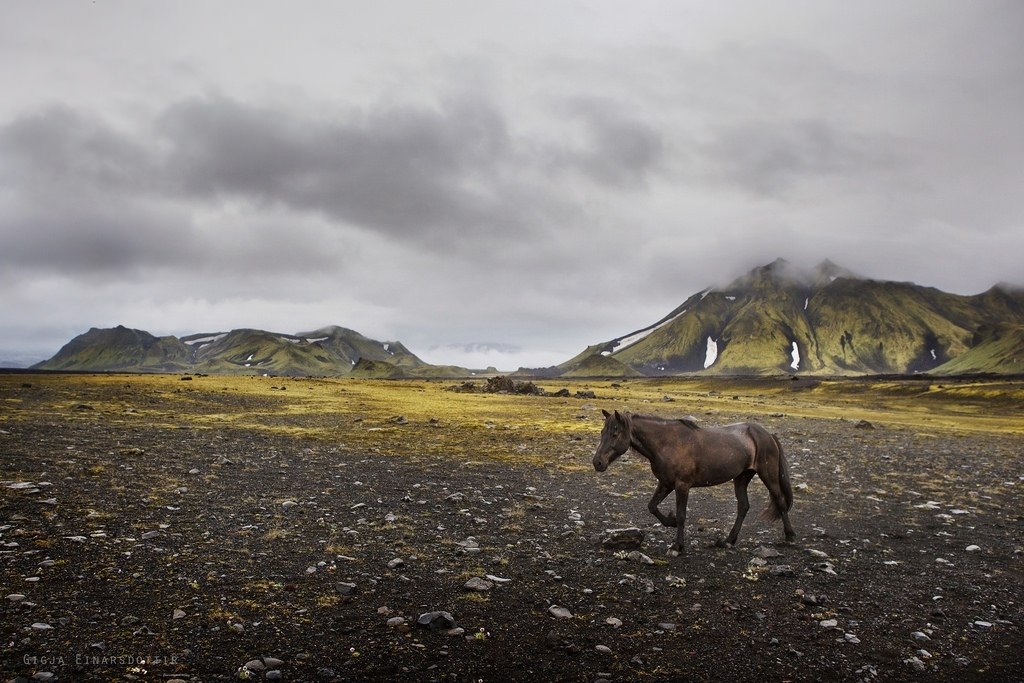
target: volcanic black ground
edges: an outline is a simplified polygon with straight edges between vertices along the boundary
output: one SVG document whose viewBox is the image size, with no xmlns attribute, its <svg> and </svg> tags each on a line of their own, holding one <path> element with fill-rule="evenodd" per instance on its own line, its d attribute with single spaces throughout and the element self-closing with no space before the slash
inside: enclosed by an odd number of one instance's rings
<svg viewBox="0 0 1024 683">
<path fill-rule="evenodd" d="M 599 389 L 596 399 L 509 397 L 508 401 L 557 401 L 566 428 L 534 429 L 516 415 L 469 427 L 438 409 L 436 416 L 375 413 L 368 404 L 339 418 L 334 436 L 320 428 L 324 416 L 280 410 L 290 402 L 271 378 L 256 392 L 208 391 L 184 383 L 157 391 L 136 378 L 102 382 L 6 377 L 0 403 L 0 631 L 3 680 L 125 681 L 129 680 L 444 681 L 893 680 L 1024 681 L 1024 534 L 1022 451 L 1020 434 L 932 429 L 775 413 L 756 415 L 784 444 L 795 488 L 796 544 L 783 544 L 781 525 L 757 519 L 768 497 L 758 479 L 749 486 L 753 508 L 735 549 L 713 547 L 732 524 L 735 505 L 731 486 L 694 490 L 690 497 L 687 557 L 666 557 L 675 530 L 660 527 L 645 508 L 655 483 L 644 460 L 630 454 L 599 475 L 589 465 L 601 426 L 600 407 L 623 404 Z M 637 552 L 604 548 L 601 541 L 607 530 L 639 526 L 646 538 Z M 740 399 L 731 414 L 715 409 L 696 413 L 707 424 L 747 417 Z M 631 407 L 669 414 L 695 412 L 681 401 Z M 234 418 L 261 411 L 268 415 L 266 430 Z M 416 390 L 380 383 L 379 392 Z"/>
</svg>

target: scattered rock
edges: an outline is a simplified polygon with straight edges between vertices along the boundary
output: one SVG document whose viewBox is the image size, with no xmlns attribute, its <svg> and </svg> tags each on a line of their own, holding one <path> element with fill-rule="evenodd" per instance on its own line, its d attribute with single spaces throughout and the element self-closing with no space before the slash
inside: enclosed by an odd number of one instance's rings
<svg viewBox="0 0 1024 683">
<path fill-rule="evenodd" d="M 491 574 L 486 574 L 484 578 L 489 581 L 495 584 L 507 584 L 513 580 L 509 578 L 504 578 Z"/>
<path fill-rule="evenodd" d="M 432 631 L 455 629 L 457 625 L 453 616 L 448 611 L 434 611 L 424 613 L 420 615 L 417 621 L 417 625 L 424 628 L 427 628 Z"/>
<path fill-rule="evenodd" d="M 904 664 L 916 672 L 921 673 L 926 672 L 926 665 L 920 658 L 915 656 L 910 658 L 904 659 Z"/>
<path fill-rule="evenodd" d="M 645 533 L 642 529 L 635 528 L 628 528 L 607 530 L 602 538 L 601 543 L 605 549 L 624 550 L 635 550 L 640 548 L 644 540 Z"/>
<path fill-rule="evenodd" d="M 494 587 L 493 583 L 482 578 L 478 577 L 473 577 L 464 584 L 464 589 L 477 592 L 485 592 L 490 590 Z"/>
<path fill-rule="evenodd" d="M 573 615 L 569 609 L 555 605 L 551 605 L 548 609 L 549 614 L 558 619 L 569 619 L 573 618 Z"/>
</svg>

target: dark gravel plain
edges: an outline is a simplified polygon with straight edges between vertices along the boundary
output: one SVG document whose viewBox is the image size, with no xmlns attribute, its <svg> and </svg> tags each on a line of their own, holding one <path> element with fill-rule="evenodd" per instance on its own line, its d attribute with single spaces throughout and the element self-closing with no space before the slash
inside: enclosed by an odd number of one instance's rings
<svg viewBox="0 0 1024 683">
<path fill-rule="evenodd" d="M 1022 447 L 1020 434 L 929 430 L 773 413 L 756 418 L 781 438 L 797 494 L 791 515 L 799 540 L 785 545 L 780 524 L 757 519 L 767 494 L 756 478 L 750 488 L 753 508 L 735 549 L 714 547 L 733 522 L 732 486 L 695 490 L 690 497 L 687 557 L 667 557 L 674 530 L 660 527 L 645 508 L 655 482 L 639 455 L 627 455 L 601 475 L 589 466 L 601 426 L 600 407 L 621 407 L 599 392 L 596 399 L 509 398 L 563 406 L 567 429 L 536 432 L 498 425 L 487 434 L 509 457 L 478 456 L 471 442 L 440 451 L 422 445 L 443 437 L 458 445 L 457 425 L 445 420 L 369 415 L 339 420 L 336 440 L 307 433 L 303 413 L 270 419 L 288 429 L 252 429 L 231 417 L 287 404 L 279 395 L 230 393 L 212 394 L 195 415 L 128 378 L 119 383 L 57 382 L 16 375 L 0 382 L 0 666 L 4 680 L 567 681 L 1019 681 L 1024 680 L 1024 533 Z M 609 529 L 641 528 L 646 539 L 636 552 L 605 548 L 600 541 Z M 716 424 L 747 416 L 711 410 L 697 416 Z M 650 407 L 664 414 L 692 412 L 681 402 Z M 224 416 L 216 428 L 195 416 L 209 417 L 213 404 Z M 375 431 L 390 444 L 385 450 L 365 447 Z"/>
</svg>

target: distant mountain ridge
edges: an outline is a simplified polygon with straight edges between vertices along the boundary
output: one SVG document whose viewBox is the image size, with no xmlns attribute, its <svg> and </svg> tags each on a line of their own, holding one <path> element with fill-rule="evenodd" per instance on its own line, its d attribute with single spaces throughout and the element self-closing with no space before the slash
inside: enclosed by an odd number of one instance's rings
<svg viewBox="0 0 1024 683">
<path fill-rule="evenodd" d="M 591 347 L 559 366 L 543 371 L 546 376 L 580 376 L 596 365 L 595 356 L 602 356 L 603 376 L 699 374 L 720 375 L 755 375 L 785 373 L 820 375 L 996 373 L 1024 373 L 1024 291 L 1000 284 L 979 295 L 963 296 L 904 282 L 879 281 L 862 278 L 828 260 L 809 270 L 800 269 L 782 258 L 754 269 L 722 288 L 709 288 L 696 293 L 654 324 Z"/>
<path fill-rule="evenodd" d="M 178 372 L 220 374 L 263 374 L 293 376 L 347 376 L 359 369 L 358 376 L 401 377 L 460 377 L 472 374 L 471 370 L 445 366 L 435 366 L 424 362 L 399 342 L 379 342 L 347 328 L 332 326 L 309 332 L 287 334 L 251 329 L 238 329 L 226 332 L 157 337 L 145 331 L 119 327 L 104 329 L 92 329 L 70 341 L 50 359 L 35 365 L 35 369 L 77 371 Z"/>
<path fill-rule="evenodd" d="M 866 279 L 828 260 L 806 271 L 781 258 L 737 278 L 727 286 L 702 289 L 653 324 L 590 347 L 556 367 L 520 370 L 516 374 L 533 377 L 602 378 L 680 375 L 752 375 L 793 374 L 827 376 L 930 373 L 935 375 L 982 373 L 1024 374 L 1024 289 L 1001 284 L 974 296 L 957 295 L 911 283 Z M 91 330 L 71 340 L 53 358 L 34 365 L 33 369 L 77 371 L 178 372 L 384 378 L 415 377 L 455 378 L 498 373 L 427 364 L 399 342 L 380 342 L 338 325 L 290 335 L 244 328 L 226 332 L 157 337 L 147 332 L 121 327 Z"/>
</svg>

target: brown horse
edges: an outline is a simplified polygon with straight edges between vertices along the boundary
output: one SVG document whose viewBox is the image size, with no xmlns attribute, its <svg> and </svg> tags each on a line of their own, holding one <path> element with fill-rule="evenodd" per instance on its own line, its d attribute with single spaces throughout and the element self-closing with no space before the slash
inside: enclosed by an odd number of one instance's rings
<svg viewBox="0 0 1024 683">
<path fill-rule="evenodd" d="M 763 514 L 769 519 L 782 519 L 787 543 L 796 538 L 788 517 L 793 500 L 792 490 L 781 445 L 776 437 L 759 425 L 752 423 L 739 423 L 716 428 L 700 428 L 692 418 L 674 419 L 603 411 L 605 423 L 593 461 L 596 470 L 601 473 L 617 458 L 631 448 L 650 461 L 658 486 L 647 507 L 665 526 L 676 527 L 676 540 L 668 553 L 674 556 L 685 552 L 684 529 L 688 496 L 690 488 L 712 486 L 733 480 L 737 502 L 737 516 L 731 531 L 723 543 L 734 546 L 749 507 L 747 487 L 754 474 L 758 475 L 769 490 L 770 501 Z M 676 513 L 663 514 L 658 506 L 674 490 L 676 494 Z"/>
</svg>

